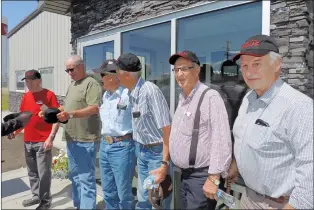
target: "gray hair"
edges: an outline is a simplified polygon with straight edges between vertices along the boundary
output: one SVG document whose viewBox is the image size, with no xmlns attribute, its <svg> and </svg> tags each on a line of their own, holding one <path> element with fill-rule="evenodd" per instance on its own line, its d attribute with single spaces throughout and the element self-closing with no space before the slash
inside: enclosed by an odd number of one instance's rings
<svg viewBox="0 0 314 210">
<path fill-rule="evenodd" d="M 82 58 L 78 55 L 73 55 L 69 56 L 66 60 L 67 61 L 72 60 L 70 61 L 74 61 L 75 64 L 78 65 L 82 64 L 84 62 Z"/>
<path fill-rule="evenodd" d="M 278 53 L 272 51 L 268 53 L 270 59 L 270 63 L 273 64 L 279 59 L 280 61 L 282 58 L 282 56 Z"/>
<path fill-rule="evenodd" d="M 142 73 L 142 71 L 138 71 L 136 72 L 129 72 L 133 78 L 134 77 L 135 79 L 139 79 L 141 77 Z M 119 70 L 122 71 L 123 73 L 127 71 L 121 70 Z"/>
</svg>

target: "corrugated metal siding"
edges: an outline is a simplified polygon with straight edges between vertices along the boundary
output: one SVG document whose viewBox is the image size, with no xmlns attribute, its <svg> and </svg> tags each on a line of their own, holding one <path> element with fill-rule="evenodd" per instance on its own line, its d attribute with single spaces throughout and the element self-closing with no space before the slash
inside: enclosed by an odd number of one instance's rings
<svg viewBox="0 0 314 210">
<path fill-rule="evenodd" d="M 65 95 L 67 88 L 70 83 L 70 78 L 63 69 L 65 69 L 64 62 L 66 58 L 70 55 L 72 50 L 70 42 L 71 38 L 71 31 L 70 33 L 71 26 L 70 17 L 44 11 L 37 16 L 17 32 L 9 38 L 9 69 L 10 73 L 9 80 L 9 91 L 15 91 L 16 81 L 15 70 L 23 70 L 36 69 L 48 67 L 54 67 L 53 74 L 53 91 L 58 95 Z"/>
</svg>

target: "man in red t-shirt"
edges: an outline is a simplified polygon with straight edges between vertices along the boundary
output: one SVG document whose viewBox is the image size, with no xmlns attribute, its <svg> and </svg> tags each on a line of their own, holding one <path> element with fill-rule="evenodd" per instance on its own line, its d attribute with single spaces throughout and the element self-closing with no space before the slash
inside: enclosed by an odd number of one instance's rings
<svg viewBox="0 0 314 210">
<path fill-rule="evenodd" d="M 59 123 L 51 124 L 46 123 L 43 118 L 39 117 L 38 114 L 41 110 L 41 107 L 52 107 L 56 108 L 60 107 L 55 94 L 51 91 L 41 87 L 41 74 L 35 70 L 30 70 L 25 73 L 25 78 L 23 78 L 29 91 L 24 94 L 20 107 L 20 112 L 27 111 L 32 112 L 32 117 L 29 123 L 24 128 L 24 143 L 26 163 L 27 166 L 31 189 L 33 196 L 32 198 L 23 201 L 23 207 L 39 204 L 39 206 L 35 209 L 46 209 L 50 208 L 51 202 L 51 196 L 50 192 L 51 182 L 51 175 L 52 155 L 51 150 L 54 138 L 59 128 Z"/>
</svg>

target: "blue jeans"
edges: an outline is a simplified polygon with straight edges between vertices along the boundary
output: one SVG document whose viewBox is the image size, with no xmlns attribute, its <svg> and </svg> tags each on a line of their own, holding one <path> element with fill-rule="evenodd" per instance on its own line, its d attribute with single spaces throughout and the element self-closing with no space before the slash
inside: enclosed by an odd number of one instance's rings
<svg viewBox="0 0 314 210">
<path fill-rule="evenodd" d="M 96 188 L 95 167 L 97 148 L 97 143 L 91 142 L 85 142 L 67 141 L 67 150 L 69 171 L 70 171 L 69 177 L 72 182 L 72 196 L 74 207 L 81 209 L 96 209 Z"/>
<path fill-rule="evenodd" d="M 160 167 L 163 156 L 163 144 L 159 145 L 148 147 L 141 144 L 137 142 L 135 142 L 136 147 L 135 151 L 137 158 L 138 175 L 137 188 L 137 194 L 138 202 L 136 206 L 136 209 L 152 209 L 152 206 L 148 199 L 148 191 L 143 188 L 143 184 L 145 179 L 149 176 L 149 172 L 154 169 L 156 169 Z M 171 195 L 164 200 L 163 199 L 162 205 L 162 209 L 170 209 L 172 195 Z M 171 171 L 171 166 L 170 169 L 170 174 L 172 174 Z"/>
<path fill-rule="evenodd" d="M 106 209 L 134 209 L 134 197 L 132 193 L 132 182 L 135 170 L 135 166 L 136 162 L 134 141 L 132 139 L 128 140 L 125 140 L 111 144 L 108 144 L 103 138 L 100 145 L 99 161 L 100 173 L 101 178 L 105 204 L 106 204 Z"/>
</svg>

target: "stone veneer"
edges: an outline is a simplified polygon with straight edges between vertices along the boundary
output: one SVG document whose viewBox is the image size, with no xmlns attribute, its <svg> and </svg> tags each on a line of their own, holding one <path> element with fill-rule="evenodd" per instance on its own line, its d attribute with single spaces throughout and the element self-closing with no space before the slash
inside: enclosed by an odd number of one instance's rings
<svg viewBox="0 0 314 210">
<path fill-rule="evenodd" d="M 283 57 L 282 72 L 282 76 L 285 81 L 302 92 L 313 98 L 314 97 L 313 88 L 313 71 L 314 66 L 313 62 L 314 56 L 313 52 L 314 50 L 314 44 L 313 9 L 314 5 L 313 1 L 297 0 L 278 0 L 276 1 L 272 1 L 271 10 L 271 35 L 276 37 L 277 41 L 280 46 L 280 52 Z"/>
<path fill-rule="evenodd" d="M 304 0 L 271 0 L 271 35 L 276 38 L 280 46 L 280 52 L 283 56 L 283 79 L 294 87 L 312 97 L 314 97 L 313 88 L 313 33 L 313 2 Z M 81 36 L 130 23 L 159 15 L 171 12 L 200 3 L 208 2 L 199 0 L 163 0 L 156 0 L 152 1 L 144 0 L 87 0 L 83 1 L 77 0 L 73 0 L 72 5 L 71 28 L 73 53 L 76 53 L 76 40 Z"/>
</svg>

